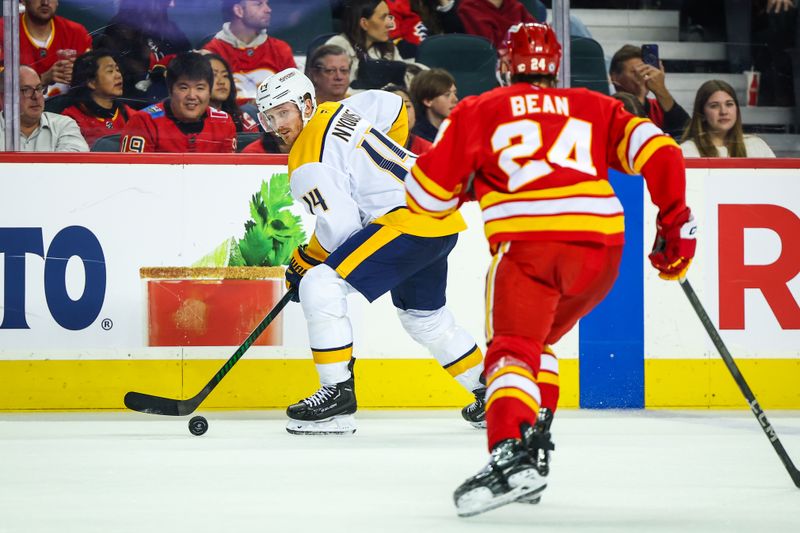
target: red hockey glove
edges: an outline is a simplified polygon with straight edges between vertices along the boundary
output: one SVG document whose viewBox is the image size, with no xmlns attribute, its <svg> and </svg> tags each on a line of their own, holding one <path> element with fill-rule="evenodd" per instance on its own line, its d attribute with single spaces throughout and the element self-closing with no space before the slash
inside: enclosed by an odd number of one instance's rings
<svg viewBox="0 0 800 533">
<path fill-rule="evenodd" d="M 322 263 L 309 255 L 306 251 L 306 245 L 300 245 L 293 253 L 285 274 L 286 286 L 289 291 L 293 290 L 294 294 L 291 301 L 299 302 L 299 285 L 302 278 L 310 268 Z"/>
<path fill-rule="evenodd" d="M 674 222 L 668 226 L 661 224 L 660 219 L 657 219 L 657 232 L 653 249 L 649 256 L 651 263 L 659 272 L 659 277 L 668 280 L 674 280 L 684 277 L 694 256 L 696 248 L 696 241 L 697 225 L 688 207 L 685 212 L 678 216 Z"/>
</svg>

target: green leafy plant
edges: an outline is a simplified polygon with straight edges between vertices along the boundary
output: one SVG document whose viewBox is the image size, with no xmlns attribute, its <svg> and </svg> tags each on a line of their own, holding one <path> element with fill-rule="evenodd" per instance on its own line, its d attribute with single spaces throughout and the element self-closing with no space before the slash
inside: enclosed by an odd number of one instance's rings
<svg viewBox="0 0 800 533">
<path fill-rule="evenodd" d="M 307 239 L 299 216 L 292 214 L 287 208 L 294 204 L 290 193 L 288 173 L 272 174 L 269 181 L 263 181 L 260 190 L 253 195 L 250 202 L 251 220 L 245 221 L 245 236 L 237 242 L 235 238 L 228 239 L 215 249 L 192 266 L 274 266 L 287 265 L 294 249 Z"/>
</svg>

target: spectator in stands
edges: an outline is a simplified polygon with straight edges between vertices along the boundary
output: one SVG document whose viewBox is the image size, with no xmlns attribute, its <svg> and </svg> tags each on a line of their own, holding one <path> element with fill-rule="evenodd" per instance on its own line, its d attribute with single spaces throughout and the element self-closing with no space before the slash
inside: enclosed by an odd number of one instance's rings
<svg viewBox="0 0 800 533">
<path fill-rule="evenodd" d="M 696 96 L 691 120 L 683 136 L 681 147 L 685 157 L 776 157 L 765 141 L 756 136 L 743 134 L 739 102 L 734 89 L 726 82 L 719 80 L 709 80 L 700 87 Z"/>
<path fill-rule="evenodd" d="M 20 64 L 27 64 L 40 75 L 42 84 L 49 87 L 47 97 L 67 91 L 71 80 L 74 60 L 76 56 L 85 52 L 91 48 L 91 39 L 85 27 L 77 23 L 56 15 L 59 0 L 24 0 L 25 10 L 20 19 Z M 0 18 L 0 35 L 2 35 L 4 26 L 3 22 Z M 2 46 L 0 46 L 0 66 L 3 58 Z"/>
<path fill-rule="evenodd" d="M 117 100 L 123 95 L 123 79 L 118 64 L 110 52 L 106 50 L 93 50 L 77 58 L 74 65 L 72 81 L 69 97 L 73 103 L 61 113 L 72 118 L 76 121 L 87 144 L 91 147 L 98 138 L 108 135 L 121 132 L 134 110 Z"/>
<path fill-rule="evenodd" d="M 411 100 L 410 95 L 407 89 L 399 85 L 391 84 L 384 87 L 383 90 L 399 95 L 402 99 L 408 115 L 408 126 L 409 132 L 416 126 L 416 115 L 414 106 Z M 416 155 L 420 155 L 426 152 L 432 148 L 431 142 L 413 133 L 410 133 L 404 147 Z"/>
<path fill-rule="evenodd" d="M 124 82 L 124 94 L 131 104 L 140 107 L 164 97 L 160 90 L 167 62 L 178 53 L 188 51 L 191 47 L 187 38 L 177 25 L 168 18 L 168 10 L 174 4 L 173 0 L 120 0 L 118 11 L 100 35 L 95 37 L 94 47 L 108 49 L 118 58 Z"/>
<path fill-rule="evenodd" d="M 242 149 L 242 153 L 271 154 L 289 154 L 289 148 L 274 132 L 262 132 L 260 139 L 249 144 Z"/>
<path fill-rule="evenodd" d="M 44 111 L 44 94 L 47 88 L 42 82 L 38 73 L 31 66 L 21 65 L 19 73 L 20 95 L 20 151 L 31 152 L 85 152 L 90 149 L 81 134 L 78 126 L 72 118 Z M 5 149 L 5 121 L 0 111 L 0 149 Z M 3 76 L 0 74 L 0 110 L 2 110 L 3 98 Z"/>
<path fill-rule="evenodd" d="M 402 57 L 390 39 L 389 34 L 394 25 L 387 4 L 384 0 L 353 0 L 345 5 L 342 22 L 343 33 L 330 38 L 325 44 L 337 45 L 345 49 L 351 60 L 351 68 L 350 79 L 351 85 L 357 79 L 361 62 L 370 59 L 380 59 L 398 61 L 403 61 Z"/>
<path fill-rule="evenodd" d="M 186 52 L 177 55 L 169 64 L 166 75 L 169 98 L 132 115 L 124 131 L 121 144 L 121 152 L 197 152 L 230 153 L 236 150 L 236 128 L 230 116 L 223 111 L 213 109 L 209 104 L 214 77 L 210 62 L 201 54 L 194 52 Z"/>
<path fill-rule="evenodd" d="M 643 105 L 635 95 L 624 91 L 617 91 L 612 97 L 622 102 L 626 111 L 636 116 L 647 118 L 647 113 Z"/>
<path fill-rule="evenodd" d="M 458 101 L 455 80 L 446 70 L 435 68 L 421 72 L 415 77 L 410 87 L 410 95 L 416 109 L 416 124 L 411 132 L 430 142 L 433 142 L 443 120 L 448 117 Z"/>
<path fill-rule="evenodd" d="M 464 25 L 458 15 L 456 6 L 457 0 L 386 0 L 391 15 L 394 19 L 394 27 L 390 33 L 390 37 L 398 46 L 400 52 L 403 57 L 411 57 L 415 55 L 417 46 L 428 36 L 446 33 L 465 33 Z"/>
<path fill-rule="evenodd" d="M 458 13 L 463 23 L 466 33 L 483 37 L 487 39 L 498 49 L 502 47 L 509 29 L 512 25 L 524 22 L 536 22 L 536 20 L 518 0 L 461 0 L 458 6 Z"/>
<path fill-rule="evenodd" d="M 213 108 L 224 111 L 230 115 L 236 127 L 236 132 L 255 132 L 260 131 L 257 122 L 247 113 L 242 110 L 237 102 L 237 91 L 232 73 L 227 63 L 221 56 L 211 53 L 203 54 L 210 62 L 214 76 L 214 82 L 211 93 L 210 104 Z"/>
<path fill-rule="evenodd" d="M 267 31 L 270 22 L 271 12 L 268 0 L 222 0 L 223 17 L 226 21 L 221 29 L 212 40 L 207 43 L 204 48 L 224 58 L 231 67 L 236 84 L 239 103 L 253 102 L 259 84 L 270 75 L 296 65 L 291 48 L 287 42 L 268 36 Z"/>
<path fill-rule="evenodd" d="M 345 49 L 336 45 L 324 45 L 315 49 L 306 61 L 306 74 L 315 86 L 317 105 L 329 101 L 340 101 L 348 96 L 351 68 L 351 60 Z"/>
<path fill-rule="evenodd" d="M 611 81 L 617 91 L 625 91 L 635 95 L 643 105 L 649 118 L 660 128 L 665 132 L 675 138 L 679 138 L 689 120 L 688 114 L 674 99 L 665 84 L 665 74 L 662 63 L 661 68 L 656 68 L 643 62 L 641 48 L 633 45 L 628 44 L 619 49 L 612 57 L 609 70 Z M 646 97 L 651 91 L 656 98 Z"/>
</svg>

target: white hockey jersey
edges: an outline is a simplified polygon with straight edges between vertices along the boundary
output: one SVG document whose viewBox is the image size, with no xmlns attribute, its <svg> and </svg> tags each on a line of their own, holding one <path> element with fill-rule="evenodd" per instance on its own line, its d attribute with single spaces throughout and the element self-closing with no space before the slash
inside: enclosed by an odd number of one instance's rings
<svg viewBox="0 0 800 533">
<path fill-rule="evenodd" d="M 404 179 L 417 157 L 402 147 L 408 135 L 407 115 L 401 97 L 384 91 L 372 90 L 363 92 L 339 102 L 327 102 L 320 105 L 296 140 L 289 155 L 289 172 L 292 195 L 310 213 L 316 216 L 316 228 L 307 251 L 321 261 L 352 235 L 372 222 L 394 228 L 404 233 L 426 237 L 435 237 L 454 234 L 465 229 L 466 225 L 458 212 L 440 220 L 412 213 L 406 208 Z"/>
</svg>

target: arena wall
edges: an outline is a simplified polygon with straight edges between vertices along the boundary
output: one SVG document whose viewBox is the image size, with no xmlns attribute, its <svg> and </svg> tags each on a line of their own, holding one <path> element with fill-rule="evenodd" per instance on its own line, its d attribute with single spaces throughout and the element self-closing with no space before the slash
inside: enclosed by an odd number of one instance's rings
<svg viewBox="0 0 800 533">
<path fill-rule="evenodd" d="M 271 175 L 286 172 L 285 157 L 251 155 L 219 156 L 104 154 L 0 154 L 0 349 L 0 410 L 122 409 L 124 392 L 133 390 L 175 397 L 193 396 L 237 347 L 155 345 L 152 297 L 141 268 L 189 266 L 231 237 L 241 238 L 250 215 L 249 199 Z M 689 273 L 693 285 L 764 408 L 800 408 L 800 243 L 800 163 L 792 160 L 696 160 L 688 171 L 688 198 L 700 225 L 698 256 Z M 614 174 L 611 179 L 626 208 L 627 245 L 621 275 L 610 297 L 555 347 L 561 363 L 562 407 L 745 408 L 745 403 L 677 284 L 659 280 L 646 259 L 654 234 L 654 213 L 641 178 Z M 348 300 L 353 316 L 359 404 L 363 407 L 450 407 L 463 405 L 470 399 L 425 352 L 406 337 L 386 296 L 370 306 L 357 294 Z M 252 347 L 207 401 L 203 408 L 283 408 L 317 387 L 301 309 L 290 303 L 273 332 L 272 345 Z M 489 258 L 476 205 L 462 209 L 470 225 L 451 256 L 448 301 L 459 321 L 480 339 L 483 331 L 483 277 Z M 221 322 L 200 319 L 196 307 L 180 310 L 199 330 L 220 329 Z M 297 207 L 310 234 L 314 222 Z M 276 278 L 269 289 L 279 293 L 282 282 Z M 222 296 L 228 305 L 243 298 Z"/>
</svg>

